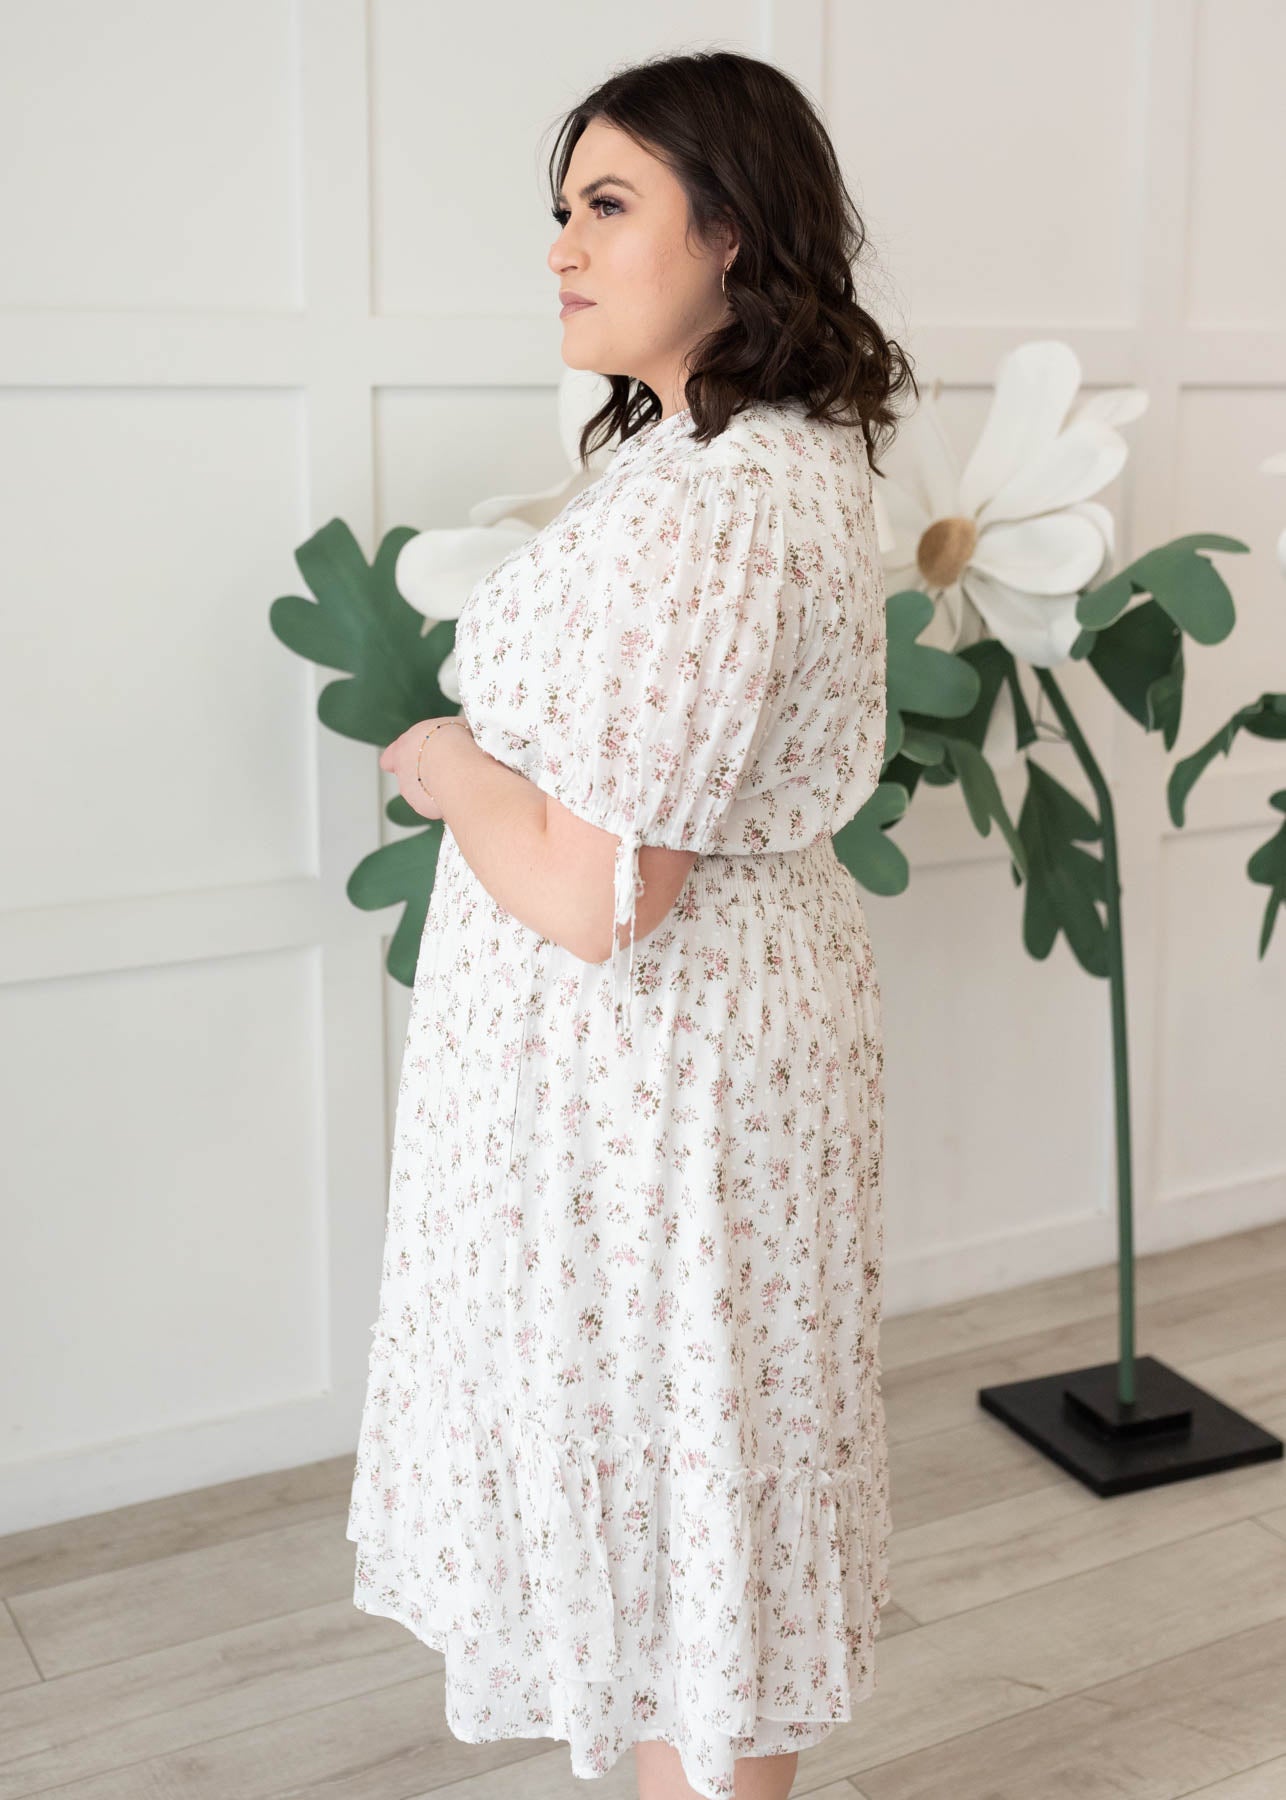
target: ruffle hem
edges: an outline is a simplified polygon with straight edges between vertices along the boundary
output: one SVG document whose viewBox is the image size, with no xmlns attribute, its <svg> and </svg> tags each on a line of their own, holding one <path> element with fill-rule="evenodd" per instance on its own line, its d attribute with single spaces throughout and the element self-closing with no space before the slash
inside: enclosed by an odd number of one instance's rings
<svg viewBox="0 0 1286 1800">
<path fill-rule="evenodd" d="M 802 1749 L 820 1741 L 875 1689 L 874 1642 L 888 1591 L 886 1457 L 873 1466 L 871 1445 L 884 1426 L 877 1361 L 857 1463 L 843 1468 L 711 1466 L 704 1453 L 643 1433 L 558 1434 L 494 1396 L 451 1406 L 436 1380 L 421 1386 L 405 1349 L 376 1323 L 369 1392 L 346 1533 L 358 1546 L 353 1603 L 361 1610 L 395 1619 L 445 1657 L 445 1716 L 454 1735 L 473 1744 L 514 1736 L 550 1736 L 569 1742 L 573 1775 L 598 1778 L 636 1741 L 661 1737 L 678 1748 L 689 1784 L 712 1800 L 729 1800 L 736 1757 Z M 408 1467 L 400 1448 L 418 1448 Z"/>
</svg>

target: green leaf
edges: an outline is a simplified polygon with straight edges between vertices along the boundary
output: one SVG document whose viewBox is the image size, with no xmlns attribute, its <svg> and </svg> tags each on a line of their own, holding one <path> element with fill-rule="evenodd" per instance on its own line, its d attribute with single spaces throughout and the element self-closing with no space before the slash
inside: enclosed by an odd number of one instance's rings
<svg viewBox="0 0 1286 1800">
<path fill-rule="evenodd" d="M 902 751 L 905 729 L 903 714 L 914 713 L 929 719 L 959 717 L 975 705 L 979 690 L 978 676 L 961 656 L 914 642 L 933 617 L 934 603 L 926 593 L 915 588 L 897 591 L 886 599 L 887 676 L 886 683 L 887 722 L 885 764 Z"/>
<path fill-rule="evenodd" d="M 945 754 L 945 740 L 942 735 L 916 726 L 905 726 L 900 753 L 911 761 L 923 765 L 942 764 Z"/>
<path fill-rule="evenodd" d="M 426 823 L 425 815 L 418 812 L 399 792 L 388 801 L 385 807 L 386 817 L 393 823 L 403 827 L 420 828 Z"/>
<path fill-rule="evenodd" d="M 904 787 L 883 778 L 872 795 L 849 823 L 833 836 L 833 843 L 840 861 L 872 893 L 887 895 L 902 893 L 909 883 L 909 867 L 903 852 L 883 828 L 905 814 L 908 795 Z"/>
<path fill-rule="evenodd" d="M 1103 859 L 1078 848 L 1078 840 L 1101 840 L 1101 826 L 1081 801 L 1038 764 L 1028 758 L 1028 792 L 1018 823 L 1027 854 L 1028 867 L 1023 924 L 1024 945 L 1033 957 L 1045 959 L 1061 929 L 1075 957 L 1090 974 L 1106 977 L 1109 971 L 1107 930 L 1097 908 L 1106 902 L 1106 873 Z"/>
<path fill-rule="evenodd" d="M 954 785 L 958 779 L 954 768 L 945 752 L 945 738 L 943 738 L 944 758 L 942 765 L 927 766 L 921 774 L 926 785 L 938 787 L 948 787 Z"/>
<path fill-rule="evenodd" d="M 1250 547 L 1239 540 L 1213 533 L 1193 533 L 1149 551 L 1096 588 L 1085 591 L 1077 604 L 1076 617 L 1080 625 L 1098 630 L 1112 623 L 1138 593 L 1149 593 L 1178 626 L 1197 642 L 1211 644 L 1222 641 L 1231 631 L 1236 620 L 1230 591 L 1215 566 L 1198 552 L 1203 549 L 1246 552 Z"/>
<path fill-rule="evenodd" d="M 904 725 L 909 735 L 914 729 L 921 754 L 916 760 L 946 765 L 946 736 L 970 741 L 980 752 L 990 725 L 997 696 L 1004 685 L 1009 684 L 1013 696 L 1017 741 L 1021 748 L 1037 736 L 1018 677 L 1013 655 L 996 639 L 987 638 L 950 655 L 976 679 L 970 704 L 952 713 L 932 715 L 908 711 Z M 959 692 L 954 698 L 963 700 L 968 674 L 958 677 Z M 941 728 L 943 718 L 951 719 L 951 731 L 944 734 Z M 931 748 L 937 751 L 932 757 L 922 753 Z M 949 769 L 943 780 L 951 780 Z"/>
<path fill-rule="evenodd" d="M 1020 751 L 1038 739 L 1038 735 L 1019 679 L 1017 665 L 1012 653 L 1003 646 L 999 645 L 1004 657 L 1004 668 L 1005 678 L 1010 688 L 1016 728 L 1016 746 Z"/>
<path fill-rule="evenodd" d="M 1246 872 L 1254 882 L 1269 886 L 1269 894 L 1259 941 L 1259 956 L 1262 961 L 1270 940 L 1277 912 L 1286 902 L 1286 822 L 1273 836 L 1253 853 L 1246 866 Z M 1280 812 L 1286 813 L 1286 789 L 1280 789 L 1270 797 L 1270 804 Z"/>
<path fill-rule="evenodd" d="M 404 901 L 405 909 L 391 940 L 386 965 L 391 976 L 412 988 L 444 827 L 442 820 L 424 822 L 422 815 L 415 815 L 427 829 L 384 845 L 364 857 L 350 875 L 346 890 L 351 903 L 370 912 Z"/>
<path fill-rule="evenodd" d="M 1083 629 L 1072 643 L 1068 653 L 1069 659 L 1080 660 L 1087 658 L 1092 650 L 1098 635 L 1095 631 Z"/>
<path fill-rule="evenodd" d="M 958 780 L 976 829 L 984 836 L 989 835 L 992 819 L 998 820 L 1019 871 L 1026 874 L 1026 859 L 1021 837 L 1004 804 L 996 778 L 982 750 L 999 692 L 1008 683 L 1013 695 L 1019 744 L 1030 742 L 1037 736 L 1012 655 L 997 639 L 986 638 L 957 653 L 936 652 L 911 644 L 911 650 L 947 658 L 959 667 L 949 674 L 941 665 L 925 670 L 930 682 L 940 684 L 928 689 L 930 699 L 946 694 L 953 711 L 941 716 L 907 713 L 900 748 L 902 766 L 893 765 L 894 778 L 904 785 L 908 802 L 920 778 L 931 786 L 948 786 Z M 916 632 L 928 623 L 932 611 L 907 604 L 903 624 Z M 898 599 L 925 598 L 915 589 Z M 950 730 L 942 729 L 942 716 L 951 719 Z M 918 691 L 909 682 L 903 693 Z"/>
<path fill-rule="evenodd" d="M 1180 725 L 1184 671 L 1183 634 L 1170 616 L 1152 599 L 1124 612 L 1111 627 L 1099 633 L 1087 659 L 1100 679 L 1120 705 L 1146 729 L 1162 729 L 1167 750 L 1172 748 Z"/>
<path fill-rule="evenodd" d="M 947 738 L 945 742 L 973 823 L 981 836 L 988 837 L 993 819 L 998 822 L 1009 846 L 1013 860 L 1022 876 L 1027 875 L 1027 857 L 1021 835 L 1008 814 L 993 771 L 983 754 L 974 744 L 963 738 Z"/>
<path fill-rule="evenodd" d="M 269 626 L 286 647 L 323 666 L 346 672 L 320 689 L 316 710 L 322 723 L 342 736 L 384 747 L 419 720 L 458 711 L 443 695 L 437 676 L 455 641 L 455 620 L 437 621 L 426 634 L 424 617 L 401 596 L 394 581 L 397 556 L 416 529 L 397 526 L 385 535 L 370 565 L 347 524 L 336 517 L 295 550 L 295 560 L 315 599 L 294 595 L 278 597 L 269 608 Z M 399 826 L 419 828 L 414 835 L 380 847 L 361 860 L 346 884 L 349 900 L 367 911 L 403 902 L 404 911 L 390 942 L 386 968 L 398 980 L 412 987 L 443 828 L 442 820 L 427 821 L 398 793 L 385 807 L 388 818 Z"/>
<path fill-rule="evenodd" d="M 978 675 L 979 689 L 974 704 L 956 723 L 950 735 L 970 741 L 981 751 L 1001 688 L 1008 684 L 1014 671 L 1014 661 L 1011 653 L 995 638 L 985 638 L 959 652 L 959 657 Z M 1020 743 L 1024 740 L 1022 734 L 1027 731 L 1033 737 L 1035 732 L 1021 688 L 1015 680 L 1010 687 L 1014 700 L 1016 725 Z"/>
<path fill-rule="evenodd" d="M 1176 644 L 1171 665 L 1150 684 L 1146 693 L 1146 722 L 1148 729 L 1161 729 L 1166 751 L 1171 750 L 1177 738 L 1181 715 L 1185 669 L 1182 636 Z"/>
<path fill-rule="evenodd" d="M 269 608 L 269 627 L 289 649 L 323 666 L 347 671 L 343 677 L 324 686 L 316 704 L 320 721 L 343 736 L 385 746 L 419 719 L 455 711 L 438 687 L 438 670 L 454 644 L 455 621 L 440 621 L 425 636 L 423 616 L 400 595 L 393 576 L 399 551 L 416 532 L 412 527 L 395 527 L 384 536 L 373 563 L 368 565 L 348 524 L 336 517 L 295 550 L 295 560 L 316 600 L 294 595 L 278 597 Z"/>
<path fill-rule="evenodd" d="M 934 602 L 924 591 L 914 587 L 893 593 L 886 598 L 886 735 L 884 765 L 878 788 L 854 819 L 833 837 L 837 852 L 851 872 L 872 892 L 899 894 L 909 883 L 909 867 L 904 856 L 885 828 L 904 814 L 919 779 L 945 785 L 957 778 L 949 765 L 940 719 L 958 720 L 976 709 L 982 686 L 978 672 L 965 657 L 914 641 L 933 618 Z"/>
<path fill-rule="evenodd" d="M 1223 727 L 1195 751 L 1177 763 L 1171 773 L 1167 786 L 1167 803 L 1172 822 L 1177 826 L 1183 826 L 1186 798 L 1200 775 L 1218 752 L 1228 753 L 1239 730 L 1244 729 L 1253 735 L 1275 740 L 1286 738 L 1286 694 L 1263 693 L 1258 699 L 1239 709 Z"/>
</svg>

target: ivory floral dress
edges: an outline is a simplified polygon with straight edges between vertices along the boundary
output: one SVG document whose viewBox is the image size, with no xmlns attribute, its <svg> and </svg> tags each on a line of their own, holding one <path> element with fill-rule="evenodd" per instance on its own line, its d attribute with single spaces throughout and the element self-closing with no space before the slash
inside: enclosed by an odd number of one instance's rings
<svg viewBox="0 0 1286 1800">
<path fill-rule="evenodd" d="M 814 1746 L 875 1687 L 874 1643 L 888 1590 L 890 1513 L 878 1342 L 882 1295 L 883 1052 L 879 984 L 858 889 L 831 842 L 876 788 L 885 744 L 885 615 L 869 466 L 860 429 L 815 421 L 796 401 L 749 406 L 709 445 L 696 442 L 688 410 L 645 426 L 557 516 L 474 587 L 456 624 L 461 705 L 478 744 L 583 818 L 616 835 L 615 917 L 632 921 L 640 844 L 699 852 L 671 913 L 602 963 L 590 963 L 527 927 L 490 897 L 445 829 L 416 971 L 398 1100 L 383 1270 L 347 1532 L 356 1545 L 355 1606 L 401 1623 L 444 1657 L 444 1717 L 458 1739 L 546 1737 L 567 1741 L 574 1775 L 600 1777 L 639 1739 L 674 1744 L 693 1789 L 727 1800 L 737 1758 Z"/>
</svg>

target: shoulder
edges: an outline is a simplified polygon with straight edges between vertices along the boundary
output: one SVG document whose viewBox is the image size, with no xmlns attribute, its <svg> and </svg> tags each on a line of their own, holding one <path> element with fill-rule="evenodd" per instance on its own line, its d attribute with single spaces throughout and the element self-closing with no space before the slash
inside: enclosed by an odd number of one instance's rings
<svg viewBox="0 0 1286 1800">
<path fill-rule="evenodd" d="M 653 471 L 677 481 L 730 486 L 779 506 L 787 515 L 831 501 L 846 509 L 862 503 L 869 490 L 871 475 L 861 428 L 808 418 L 803 400 L 769 403 L 756 401 L 733 415 L 724 431 L 707 443 L 700 443 L 686 430 L 673 436 Z"/>
<path fill-rule="evenodd" d="M 851 554 L 853 544 L 863 541 L 871 508 L 871 474 L 861 427 L 809 419 L 802 399 L 771 403 L 754 402 L 733 414 L 724 430 L 706 444 L 696 439 L 687 415 L 677 415 L 648 427 L 620 448 L 606 475 L 583 496 L 575 522 L 601 557 L 622 547 L 628 552 L 645 541 L 671 545 L 687 535 L 706 539 L 744 521 L 776 535 L 814 565 Z"/>
</svg>

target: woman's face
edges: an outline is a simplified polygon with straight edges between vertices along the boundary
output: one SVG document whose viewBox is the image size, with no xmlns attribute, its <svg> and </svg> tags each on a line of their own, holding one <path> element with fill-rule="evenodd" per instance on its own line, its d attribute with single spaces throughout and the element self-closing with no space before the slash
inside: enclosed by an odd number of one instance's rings
<svg viewBox="0 0 1286 1800">
<path fill-rule="evenodd" d="M 684 406 L 685 357 L 697 341 L 726 317 L 727 306 L 720 280 L 737 242 L 730 232 L 709 251 L 688 240 L 687 196 L 672 171 L 623 132 L 601 120 L 592 120 L 578 140 L 569 161 L 558 217 L 561 229 L 547 257 L 561 292 L 574 292 L 594 303 L 563 315 L 563 360 L 569 367 L 639 379 L 660 397 L 665 416 Z"/>
</svg>

